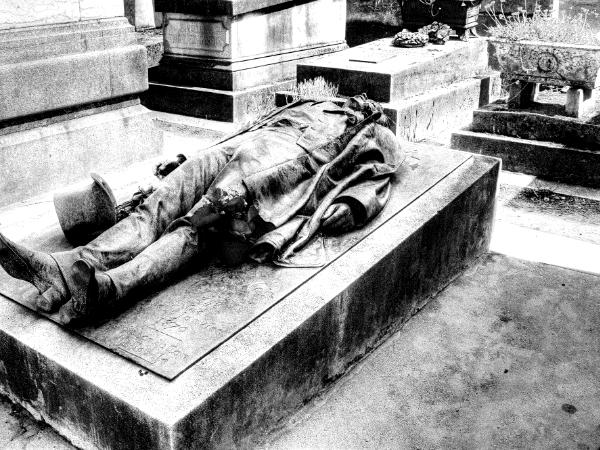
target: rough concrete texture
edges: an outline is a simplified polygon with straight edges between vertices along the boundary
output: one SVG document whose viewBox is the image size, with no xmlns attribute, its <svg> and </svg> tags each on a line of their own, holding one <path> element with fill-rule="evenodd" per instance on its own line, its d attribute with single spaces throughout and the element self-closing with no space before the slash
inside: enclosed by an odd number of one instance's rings
<svg viewBox="0 0 600 450">
<path fill-rule="evenodd" d="M 48 425 L 37 421 L 26 411 L 19 406 L 12 403 L 4 397 L 0 397 L 0 448 L 7 450 L 74 450 L 75 448 L 60 436 Z"/>
<path fill-rule="evenodd" d="M 451 139 L 451 148 L 502 158 L 503 167 L 507 170 L 534 175 L 566 183 L 570 183 L 593 187 L 600 187 L 600 151 L 573 148 L 557 143 L 531 140 L 486 133 L 477 133 L 467 129 L 454 132 Z"/>
<path fill-rule="evenodd" d="M 529 263 L 493 254 L 485 257 L 476 267 L 459 278 L 418 315 L 331 390 L 305 409 L 268 444 L 267 448 L 596 448 L 600 445 L 600 381 L 597 376 L 600 359 L 600 307 L 598 303 L 600 277 L 536 263 Z"/>
<path fill-rule="evenodd" d="M 596 199 L 590 199 L 564 193 L 558 193 L 546 188 L 524 187 L 513 186 L 504 184 L 499 188 L 498 203 L 502 211 L 501 216 L 503 220 L 515 225 L 524 226 L 536 230 L 541 230 L 565 237 L 575 237 L 581 241 L 600 246 L 600 202 Z M 575 234 L 574 229 L 578 230 Z"/>
<path fill-rule="evenodd" d="M 339 94 L 349 96 L 364 92 L 372 99 L 382 102 L 392 102 L 423 93 L 435 87 L 446 85 L 472 77 L 487 71 L 488 67 L 487 42 L 483 40 L 473 40 L 466 42 L 452 39 L 442 46 L 431 45 L 421 48 L 399 48 L 391 46 L 391 39 L 385 38 L 329 55 L 323 56 L 298 65 L 297 80 L 301 81 L 322 76 L 328 81 L 339 86 Z"/>
<path fill-rule="evenodd" d="M 542 262 L 558 266 L 600 275 L 600 246 L 598 242 L 598 232 L 600 196 L 600 190 L 550 182 L 527 175 L 502 171 L 501 184 L 498 201 L 498 211 L 491 248 L 494 251 L 530 261 Z"/>
</svg>

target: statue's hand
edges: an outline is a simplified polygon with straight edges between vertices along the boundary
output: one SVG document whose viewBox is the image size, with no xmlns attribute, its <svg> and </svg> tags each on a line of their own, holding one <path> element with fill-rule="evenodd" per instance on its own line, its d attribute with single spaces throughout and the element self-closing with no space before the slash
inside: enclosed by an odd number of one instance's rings
<svg viewBox="0 0 600 450">
<path fill-rule="evenodd" d="M 323 231 L 333 234 L 343 233 L 351 230 L 355 228 L 355 222 L 352 210 L 348 204 L 344 203 L 334 203 L 327 209 L 322 218 L 321 227 Z"/>
</svg>

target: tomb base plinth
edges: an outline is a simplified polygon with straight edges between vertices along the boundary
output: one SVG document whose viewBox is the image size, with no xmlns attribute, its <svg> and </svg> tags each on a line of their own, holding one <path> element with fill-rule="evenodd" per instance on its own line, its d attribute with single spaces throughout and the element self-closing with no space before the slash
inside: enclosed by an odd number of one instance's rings
<svg viewBox="0 0 600 450">
<path fill-rule="evenodd" d="M 64 329 L 28 308 L 5 274 L 0 274 L 1 291 L 14 299 L 0 298 L 0 383 L 2 390 L 82 448 L 194 449 L 252 446 L 274 424 L 303 405 L 422 308 L 427 301 L 489 248 L 499 164 L 498 159 L 415 145 L 395 178 L 391 199 L 381 214 L 364 228 L 340 237 L 326 237 L 321 243 L 327 262 L 320 268 L 280 268 L 267 265 L 246 264 L 231 269 L 209 261 L 204 268 L 145 298 L 109 322 L 84 329 Z M 41 237 L 39 230 L 24 240 L 26 244 L 46 250 L 58 249 L 56 240 Z"/>
<path fill-rule="evenodd" d="M 151 87 L 144 101 L 151 108 L 217 120 L 237 122 L 250 118 L 246 111 L 254 109 L 259 90 L 264 98 L 263 114 L 273 104 L 272 93 L 283 86 L 283 82 L 293 82 L 296 77 L 296 66 L 309 58 L 345 49 L 345 1 L 339 0 L 282 1 L 268 0 L 259 2 L 185 1 L 156 1 L 156 9 L 165 13 L 164 36 L 164 56 L 159 66 L 150 70 Z M 199 103 L 193 109 L 185 99 L 190 88 L 194 90 L 193 96 Z M 215 97 L 225 106 L 220 110 L 214 108 Z M 167 85 L 173 97 L 163 96 Z M 272 94 L 269 98 L 265 98 L 265 91 Z"/>
<path fill-rule="evenodd" d="M 123 16 L 61 24 L 14 28 L 0 30 L 0 130 L 9 121 L 40 114 L 60 114 L 65 109 L 139 94 L 148 88 L 146 49 L 137 44 L 134 30 Z"/>
<path fill-rule="evenodd" d="M 322 76 L 328 81 L 339 86 L 339 94 L 350 96 L 365 92 L 369 98 L 381 102 L 393 102 L 421 94 L 435 88 L 479 75 L 488 70 L 488 61 L 487 42 L 483 40 L 474 40 L 467 42 L 452 39 L 444 45 L 430 45 L 420 48 L 400 48 L 392 46 L 392 38 L 384 38 L 330 55 L 315 58 L 298 65 L 297 77 L 299 82 L 304 80 Z"/>
<path fill-rule="evenodd" d="M 338 86 L 340 96 L 350 96 L 365 92 L 369 98 L 380 102 L 394 125 L 393 129 L 397 136 L 411 141 L 432 140 L 445 143 L 449 142 L 451 131 L 468 125 L 472 119 L 472 111 L 496 99 L 500 94 L 499 73 L 489 70 L 487 42 L 483 40 L 472 40 L 467 43 L 453 38 L 444 45 L 429 45 L 423 48 L 399 48 L 392 46 L 392 39 L 385 38 L 355 47 L 333 54 L 311 59 L 298 65 L 298 82 L 321 76 L 331 83 Z M 463 64 L 468 59 L 470 64 Z"/>
</svg>

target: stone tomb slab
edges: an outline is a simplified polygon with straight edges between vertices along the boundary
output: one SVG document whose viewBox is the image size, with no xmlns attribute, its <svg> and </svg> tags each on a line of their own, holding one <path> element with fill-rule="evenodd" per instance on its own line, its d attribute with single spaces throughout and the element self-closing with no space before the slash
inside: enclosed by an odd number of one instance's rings
<svg viewBox="0 0 600 450">
<path fill-rule="evenodd" d="M 499 164 L 496 159 L 417 146 L 398 174 L 390 203 L 379 217 L 364 229 L 339 238 L 326 238 L 324 247 L 329 263 L 318 269 L 286 268 L 249 264 L 231 270 L 211 263 L 198 272 L 141 301 L 113 321 L 94 328 L 68 331 L 20 304 L 0 297 L 0 384 L 6 394 L 36 413 L 81 448 L 201 448 L 251 445 L 259 435 L 343 373 L 355 361 L 423 306 L 427 300 L 488 248 Z M 3 277 L 3 291 L 10 287 Z"/>
<path fill-rule="evenodd" d="M 298 82 L 322 76 L 328 81 L 339 86 L 339 94 L 349 96 L 364 92 L 372 99 L 382 102 L 391 102 L 422 93 L 434 87 L 450 84 L 458 80 L 472 77 L 487 70 L 488 64 L 487 41 L 478 39 L 468 41 L 452 40 L 441 46 L 431 45 L 420 48 L 398 48 L 391 45 L 392 38 L 381 39 L 328 55 L 311 59 L 298 64 L 297 73 Z"/>
<path fill-rule="evenodd" d="M 199 261 L 200 270 L 178 282 L 158 291 L 146 298 L 139 298 L 133 307 L 107 322 L 98 326 L 69 329 L 118 354 L 134 361 L 145 368 L 172 380 L 191 365 L 205 356 L 316 274 L 321 269 L 307 269 L 295 270 L 256 264 L 246 264 L 238 268 L 233 268 L 210 264 L 206 267 Z M 454 154 L 452 158 L 427 168 L 422 177 L 412 177 L 401 181 L 402 187 L 393 197 L 382 213 L 379 221 L 373 223 L 348 237 L 320 238 L 312 243 L 316 251 L 323 243 L 324 255 L 315 255 L 331 262 L 350 249 L 357 242 L 375 230 L 376 226 L 401 210 L 423 194 L 456 164 L 464 162 L 469 157 L 464 154 Z M 0 275 L 0 293 L 34 310 L 37 291 L 29 284 L 9 277 L 2 271 Z M 58 323 L 58 313 L 45 316 Z M 317 253 L 310 248 L 306 252 L 312 254 Z"/>
</svg>

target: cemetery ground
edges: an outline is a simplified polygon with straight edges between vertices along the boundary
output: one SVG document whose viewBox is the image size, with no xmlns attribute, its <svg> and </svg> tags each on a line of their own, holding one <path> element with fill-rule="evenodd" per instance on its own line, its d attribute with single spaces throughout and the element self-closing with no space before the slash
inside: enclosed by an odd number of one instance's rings
<svg viewBox="0 0 600 450">
<path fill-rule="evenodd" d="M 349 373 L 283 423 L 259 444 L 266 448 L 596 448 L 600 445 L 600 381 L 596 376 L 600 363 L 600 308 L 597 293 L 600 288 L 600 190 L 543 181 L 527 175 L 502 172 L 491 252 L 444 290 L 400 330 L 356 365 Z M 11 449 L 68 449 L 74 447 L 28 413 L 4 398 L 0 404 L 0 447 Z"/>
</svg>

